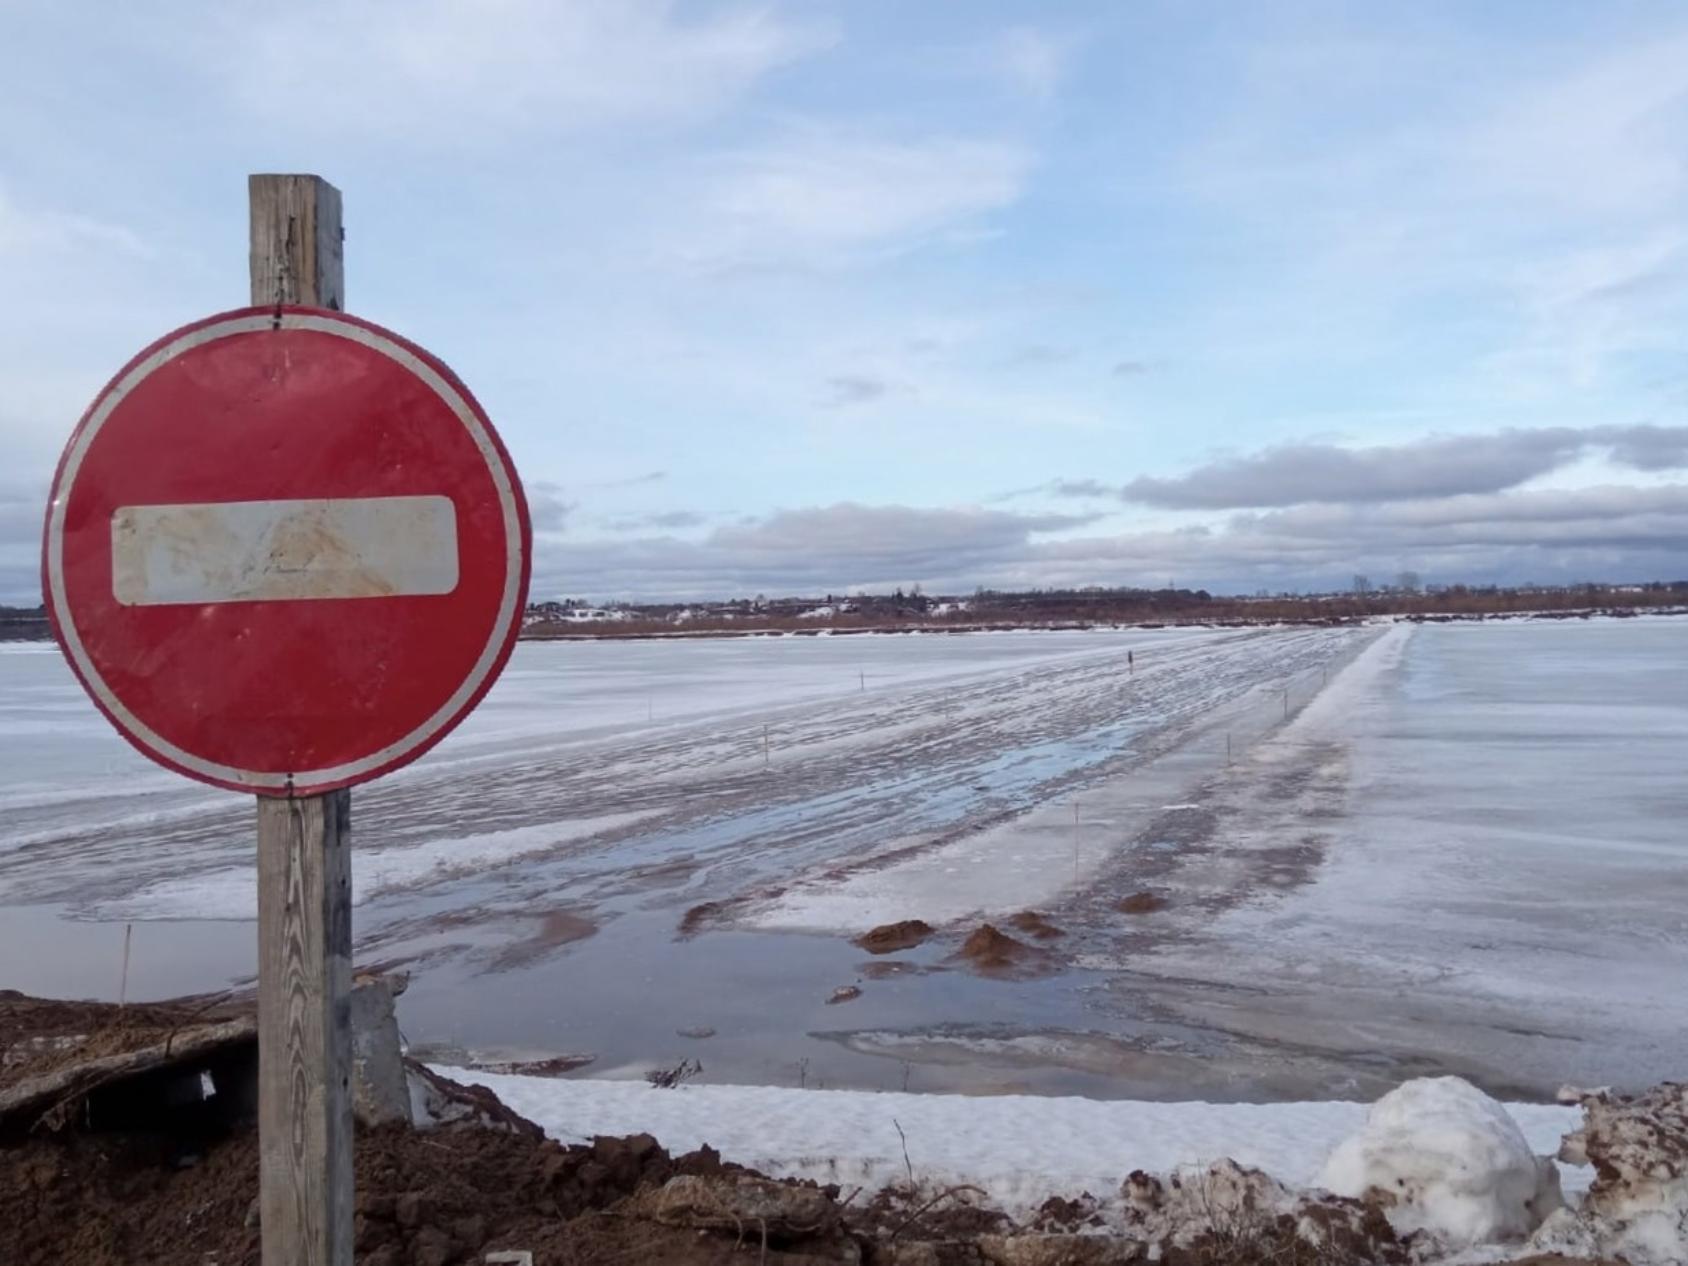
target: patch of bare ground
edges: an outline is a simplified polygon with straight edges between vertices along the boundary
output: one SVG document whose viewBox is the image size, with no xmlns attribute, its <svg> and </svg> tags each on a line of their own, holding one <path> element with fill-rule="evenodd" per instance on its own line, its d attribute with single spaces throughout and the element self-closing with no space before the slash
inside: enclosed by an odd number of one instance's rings
<svg viewBox="0 0 1688 1266">
<path fill-rule="evenodd" d="M 385 1127 L 356 1134 L 354 1251 L 364 1266 L 439 1266 L 483 1259 L 487 1251 L 530 1250 L 536 1262 L 669 1261 L 684 1266 L 743 1260 L 730 1237 L 701 1239 L 696 1230 L 618 1216 L 613 1209 L 637 1192 L 683 1175 L 720 1177 L 737 1171 L 707 1149 L 675 1159 L 648 1136 L 598 1140 L 588 1146 L 565 1147 L 545 1138 L 480 1127 L 457 1127 L 425 1134 L 401 1127 Z M 20 1216 L 0 1220 L 0 1259 L 18 1266 L 193 1263 L 258 1264 L 259 1229 L 250 1213 L 258 1187 L 258 1139 L 249 1126 L 218 1138 L 76 1134 L 31 1140 L 0 1150 L 0 1191 Z"/>
<path fill-rule="evenodd" d="M 893 953 L 917 947 L 933 934 L 933 928 L 923 920 L 913 919 L 878 926 L 854 939 L 853 944 L 872 954 Z"/>
</svg>

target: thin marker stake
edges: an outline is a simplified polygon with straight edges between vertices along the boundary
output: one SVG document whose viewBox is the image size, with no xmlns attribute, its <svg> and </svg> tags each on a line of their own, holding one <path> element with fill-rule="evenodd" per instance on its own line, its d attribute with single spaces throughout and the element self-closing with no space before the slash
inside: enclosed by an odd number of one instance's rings
<svg viewBox="0 0 1688 1266">
<path fill-rule="evenodd" d="M 132 930 L 132 922 L 125 926 L 125 931 L 120 982 L 119 1007 L 121 1011 L 126 1004 L 126 995 L 127 977 L 129 968 Z"/>
</svg>

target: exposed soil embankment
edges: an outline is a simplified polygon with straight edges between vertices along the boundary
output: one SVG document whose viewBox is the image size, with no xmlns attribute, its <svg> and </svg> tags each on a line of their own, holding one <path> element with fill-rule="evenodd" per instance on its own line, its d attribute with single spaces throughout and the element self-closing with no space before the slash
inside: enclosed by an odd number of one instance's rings
<svg viewBox="0 0 1688 1266">
<path fill-rule="evenodd" d="M 1264 1262 L 1330 1266 L 1434 1260 L 1428 1246 L 1392 1227 L 1396 1193 L 1354 1200 L 1286 1189 L 1266 1175 L 1224 1160 L 1165 1179 L 1134 1171 L 1112 1192 L 1053 1197 L 1021 1224 L 1001 1211 L 975 1186 L 899 1182 L 872 1194 L 811 1182 L 772 1179 L 726 1161 L 708 1146 L 676 1157 L 649 1134 L 558 1144 L 479 1086 L 462 1086 L 415 1066 L 419 1088 L 451 1105 L 421 1128 L 394 1124 L 356 1130 L 354 1249 L 359 1266 L 456 1266 L 503 1251 L 542 1266 L 644 1263 L 816 1266 L 822 1263 L 1024 1266 L 1029 1263 L 1136 1263 L 1194 1266 Z M 204 1003 L 133 1008 L 42 1002 L 10 993 L 1 998 L 0 1065 L 8 1092 L 56 1078 L 74 1087 L 74 1112 L 0 1116 L 0 1261 L 11 1264 L 259 1266 L 258 1135 L 234 1079 L 192 1111 L 166 1089 L 157 1064 L 89 1086 L 77 1078 L 85 1065 L 157 1050 L 160 1030 L 170 1035 L 167 1071 L 200 1081 L 192 1051 L 204 1049 L 205 1033 L 243 1023 L 240 1010 L 206 1025 Z M 1637 1101 L 1590 1098 L 1588 1125 L 1570 1141 L 1602 1174 L 1587 1216 L 1517 1253 L 1563 1245 L 1636 1253 L 1654 1244 L 1659 1223 L 1682 1215 L 1682 1088 L 1668 1087 Z M 968 940 L 982 956 L 1017 963 L 1036 951 L 985 925 Z"/>
</svg>

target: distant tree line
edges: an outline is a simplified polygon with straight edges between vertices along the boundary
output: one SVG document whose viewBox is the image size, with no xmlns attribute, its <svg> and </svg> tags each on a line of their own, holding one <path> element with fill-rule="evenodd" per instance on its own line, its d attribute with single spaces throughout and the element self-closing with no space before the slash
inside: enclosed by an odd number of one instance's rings
<svg viewBox="0 0 1688 1266">
<path fill-rule="evenodd" d="M 51 638 L 51 630 L 44 606 L 28 607 L 16 607 L 0 605 L 0 641 L 43 640 Z"/>
<path fill-rule="evenodd" d="M 765 595 L 704 603 L 588 603 L 579 599 L 536 602 L 529 606 L 525 636 L 637 636 L 661 633 L 855 632 L 922 627 L 940 629 L 1089 626 L 1099 624 L 1346 622 L 1383 614 L 1427 619 L 1514 615 L 1533 612 L 1633 614 L 1652 609 L 1688 606 L 1688 580 L 1629 584 L 1517 585 L 1425 584 L 1417 573 L 1407 571 L 1381 587 L 1356 574 L 1348 590 L 1341 593 L 1216 596 L 1203 589 L 1112 587 L 1055 588 L 1008 591 L 978 587 L 971 595 L 927 595 L 917 586 L 884 593 L 770 598 Z M 0 606 L 0 640 L 45 640 L 52 635 L 44 607 Z M 587 626 L 568 620 L 568 614 L 596 607 L 610 608 L 615 622 Z"/>
<path fill-rule="evenodd" d="M 1533 612 L 1549 614 L 1605 612 L 1622 616 L 1656 608 L 1688 606 L 1688 581 L 1609 584 L 1482 586 L 1425 584 L 1417 573 L 1403 571 L 1389 585 L 1375 586 L 1366 576 L 1355 576 L 1349 590 L 1340 593 L 1216 596 L 1204 589 L 1111 587 L 1058 588 L 1011 591 L 979 588 L 970 595 L 926 595 L 917 587 L 887 593 L 770 598 L 765 595 L 713 603 L 616 604 L 626 617 L 611 627 L 593 629 L 592 636 L 635 636 L 661 633 L 748 634 L 759 632 L 848 633 L 910 628 L 963 630 L 977 628 L 1083 627 L 1102 624 L 1163 624 L 1340 623 L 1387 615 L 1427 619 L 1514 615 Z M 528 636 L 581 635 L 576 627 L 530 623 Z"/>
</svg>

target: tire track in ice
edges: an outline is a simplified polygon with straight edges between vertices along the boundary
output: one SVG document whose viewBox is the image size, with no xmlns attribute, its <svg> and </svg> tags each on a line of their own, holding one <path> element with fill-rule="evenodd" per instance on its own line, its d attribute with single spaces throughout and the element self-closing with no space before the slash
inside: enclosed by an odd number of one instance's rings
<svg viewBox="0 0 1688 1266">
<path fill-rule="evenodd" d="M 1080 653 L 770 708 L 760 714 L 713 715 L 513 749 L 491 757 L 420 763 L 404 776 L 359 789 L 354 811 L 355 848 L 378 853 L 581 820 L 640 813 L 638 826 L 558 841 L 557 847 L 467 875 L 455 868 L 360 906 L 360 932 L 439 906 L 501 912 L 617 898 L 676 905 L 766 886 L 859 860 L 892 841 L 1018 813 L 1104 769 L 1175 746 L 1214 706 L 1341 653 L 1363 629 L 1281 629 L 1166 634 L 1149 642 L 1127 638 Z M 60 826 L 0 855 L 0 901 L 67 903 L 96 918 L 138 892 L 251 862 L 251 803 L 221 797 L 201 805 L 82 828 Z M 652 894 L 639 888 L 642 873 L 665 871 L 670 885 Z M 1138 654 L 1135 674 L 1125 664 L 1128 648 Z"/>
</svg>

